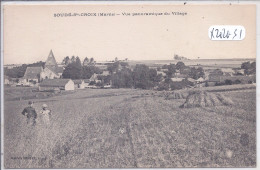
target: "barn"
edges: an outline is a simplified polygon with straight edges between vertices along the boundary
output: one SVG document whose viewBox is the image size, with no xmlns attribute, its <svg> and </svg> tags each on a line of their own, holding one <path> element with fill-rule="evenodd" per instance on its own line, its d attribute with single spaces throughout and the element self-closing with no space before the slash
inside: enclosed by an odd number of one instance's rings
<svg viewBox="0 0 260 170">
<path fill-rule="evenodd" d="M 73 80 L 75 87 L 75 89 L 84 89 L 85 87 L 85 82 L 82 80 Z"/>
<path fill-rule="evenodd" d="M 41 73 L 43 70 L 43 68 L 41 67 L 27 67 L 23 78 L 26 83 L 34 82 L 37 83 L 42 79 L 41 77 Z"/>
<path fill-rule="evenodd" d="M 74 82 L 70 79 L 46 79 L 41 82 L 43 83 L 40 83 L 39 87 L 39 91 L 50 91 L 59 89 L 60 90 L 74 90 L 75 88 Z"/>
</svg>

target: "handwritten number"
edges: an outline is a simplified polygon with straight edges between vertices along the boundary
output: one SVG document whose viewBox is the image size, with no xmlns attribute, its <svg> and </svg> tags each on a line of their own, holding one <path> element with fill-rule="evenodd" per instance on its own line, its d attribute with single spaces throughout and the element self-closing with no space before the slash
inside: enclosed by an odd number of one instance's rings
<svg viewBox="0 0 260 170">
<path fill-rule="evenodd" d="M 211 29 L 209 31 L 209 36 L 211 40 L 241 40 L 242 36 L 244 36 L 243 30 L 244 29 L 238 26 L 239 27 L 219 26 L 214 26 L 216 27 L 211 27 Z"/>
<path fill-rule="evenodd" d="M 236 33 L 237 29 L 236 30 L 235 28 L 233 39 L 238 35 Z"/>
<path fill-rule="evenodd" d="M 211 35 L 211 39 L 215 38 L 214 35 L 214 27 L 211 32 L 210 30 Z"/>
</svg>

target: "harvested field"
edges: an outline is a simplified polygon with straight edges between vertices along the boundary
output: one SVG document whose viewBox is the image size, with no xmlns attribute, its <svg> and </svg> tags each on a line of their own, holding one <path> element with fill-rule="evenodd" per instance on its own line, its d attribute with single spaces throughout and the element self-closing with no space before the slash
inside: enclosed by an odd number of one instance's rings
<svg viewBox="0 0 260 170">
<path fill-rule="evenodd" d="M 202 107 L 205 107 L 227 105 L 231 105 L 235 104 L 233 102 L 230 98 L 228 98 L 222 94 L 216 94 L 204 91 L 194 91 L 192 92 L 188 95 L 186 100 L 184 104 L 179 107 L 184 108 Z"/>
<path fill-rule="evenodd" d="M 256 89 L 256 85 L 254 84 L 237 84 L 235 85 L 230 85 L 218 86 L 206 87 L 196 88 L 193 90 L 199 89 L 197 90 L 201 90 L 213 92 L 219 92 L 232 91 L 241 90 L 252 89 Z"/>
<path fill-rule="evenodd" d="M 123 89 L 86 89 L 76 91 L 75 93 L 35 100 L 35 108 L 38 113 L 42 104 L 46 103 L 52 111 L 53 115 L 50 127 L 46 130 L 39 122 L 34 129 L 27 126 L 25 117 L 20 113 L 27 104 L 28 100 L 14 101 L 5 101 L 4 106 L 4 168 L 11 168 L 166 168 L 199 167 L 256 167 L 256 89 L 220 92 L 216 93 L 233 99 L 234 105 L 227 105 L 210 107 L 178 108 L 186 99 L 167 100 L 158 92 L 145 90 Z"/>
<path fill-rule="evenodd" d="M 188 93 L 184 91 L 178 90 L 180 91 L 174 91 L 170 93 L 167 94 L 165 98 L 166 100 L 177 99 L 183 99 L 187 98 L 188 94 L 187 96 Z"/>
</svg>

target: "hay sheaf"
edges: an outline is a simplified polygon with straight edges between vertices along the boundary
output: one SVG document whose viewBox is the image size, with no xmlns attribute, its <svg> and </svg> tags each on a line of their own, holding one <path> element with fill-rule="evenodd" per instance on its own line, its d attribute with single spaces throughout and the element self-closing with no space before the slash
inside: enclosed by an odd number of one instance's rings
<svg viewBox="0 0 260 170">
<path fill-rule="evenodd" d="M 203 91 L 193 91 L 195 92 L 190 92 L 190 94 L 188 95 L 186 100 L 184 104 L 179 107 L 181 108 L 185 108 L 202 107 L 218 106 L 225 105 L 232 105 L 234 104 L 232 100 L 221 94 L 207 93 L 209 92 Z"/>
<path fill-rule="evenodd" d="M 165 97 L 166 100 L 177 99 L 186 99 L 188 95 L 187 93 L 183 92 L 175 92 L 171 93 L 166 96 Z"/>
</svg>

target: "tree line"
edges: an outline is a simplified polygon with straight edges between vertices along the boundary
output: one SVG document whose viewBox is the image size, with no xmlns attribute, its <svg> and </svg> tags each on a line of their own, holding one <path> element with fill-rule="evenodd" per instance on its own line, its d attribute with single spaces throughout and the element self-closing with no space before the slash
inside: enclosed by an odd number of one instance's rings
<svg viewBox="0 0 260 170">
<path fill-rule="evenodd" d="M 241 64 L 241 69 L 244 69 L 244 74 L 247 75 L 255 75 L 256 73 L 256 62 L 251 62 L 251 64 L 248 60 L 248 62 L 245 62 Z"/>
</svg>

